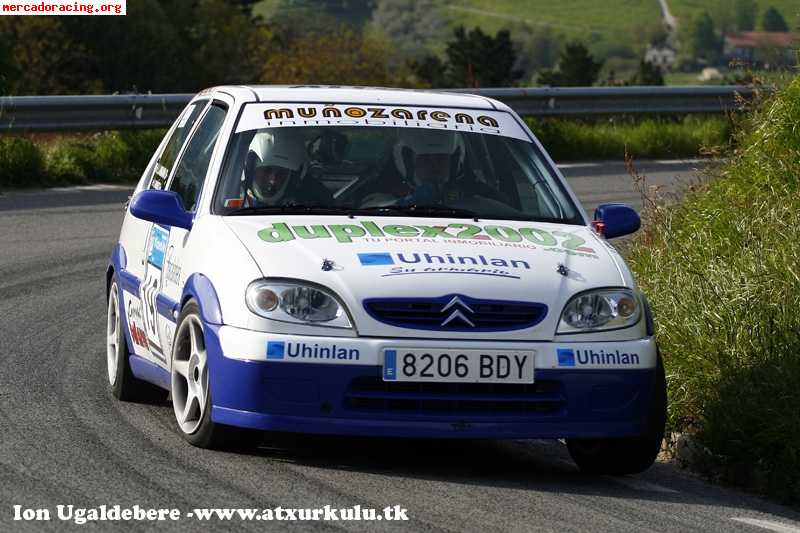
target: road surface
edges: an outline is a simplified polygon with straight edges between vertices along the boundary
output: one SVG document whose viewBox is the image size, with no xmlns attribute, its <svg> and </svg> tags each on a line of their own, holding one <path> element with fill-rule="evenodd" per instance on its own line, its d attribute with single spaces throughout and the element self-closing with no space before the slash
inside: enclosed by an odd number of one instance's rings
<svg viewBox="0 0 800 533">
<path fill-rule="evenodd" d="M 486 442 L 401 441 L 269 435 L 258 449 L 243 454 L 192 449 L 177 433 L 169 403 L 127 404 L 113 401 L 106 389 L 104 272 L 109 254 L 118 235 L 126 189 L 94 187 L 80 190 L 9 194 L 0 198 L 0 437 L 0 530 L 63 530 L 65 525 L 55 520 L 56 504 L 96 507 L 102 504 L 188 510 L 204 507 L 347 507 L 355 505 L 377 508 L 399 505 L 407 509 L 410 522 L 318 522 L 301 524 L 304 528 L 326 530 L 504 531 L 769 531 L 800 532 L 800 514 L 738 491 L 714 486 L 668 464 L 658 464 L 640 476 L 592 478 L 580 474 L 561 443 L 540 441 Z M 620 164 L 566 168 L 571 183 L 588 204 L 609 200 L 635 200 Z M 118 530 L 162 529 L 192 531 L 211 526 L 224 530 L 274 530 L 286 526 L 277 522 L 215 522 L 205 524 L 188 518 L 160 524 L 129 522 L 116 524 Z M 649 169 L 652 180 L 670 184 L 691 174 L 691 165 L 657 165 Z M 51 510 L 52 522 L 13 522 L 13 505 Z M 109 524 L 94 524 L 105 531 Z"/>
</svg>

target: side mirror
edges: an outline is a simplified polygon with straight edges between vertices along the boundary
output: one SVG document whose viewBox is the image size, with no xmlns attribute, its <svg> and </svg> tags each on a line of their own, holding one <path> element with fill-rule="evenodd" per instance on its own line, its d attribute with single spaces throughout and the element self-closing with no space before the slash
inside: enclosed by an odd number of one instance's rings
<svg viewBox="0 0 800 533">
<path fill-rule="evenodd" d="M 602 204 L 597 207 L 595 211 L 594 220 L 592 224 L 597 232 L 609 239 L 635 233 L 641 226 L 641 219 L 634 209 L 625 204 L 615 203 Z"/>
<path fill-rule="evenodd" d="M 168 226 L 182 228 L 190 230 L 193 224 L 192 215 L 184 209 L 181 199 L 176 192 L 151 189 L 142 191 L 135 195 L 130 206 L 130 211 L 133 216 L 148 221 Z"/>
</svg>

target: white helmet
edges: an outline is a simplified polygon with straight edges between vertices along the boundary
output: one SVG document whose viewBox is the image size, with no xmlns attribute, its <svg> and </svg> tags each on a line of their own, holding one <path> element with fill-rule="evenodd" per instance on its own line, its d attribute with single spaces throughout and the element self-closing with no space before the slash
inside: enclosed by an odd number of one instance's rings
<svg viewBox="0 0 800 533">
<path fill-rule="evenodd" d="M 305 173 L 306 167 L 306 159 L 305 146 L 302 137 L 285 134 L 259 133 L 254 138 L 249 148 L 259 156 L 259 160 L 255 163 L 254 174 L 250 188 L 256 199 L 269 205 L 277 203 L 285 194 L 288 189 L 298 187 Z"/>
<path fill-rule="evenodd" d="M 455 132 L 443 130 L 436 130 L 416 128 L 398 128 L 398 140 L 394 148 L 394 160 L 398 171 L 403 179 L 408 180 L 412 178 L 416 179 L 409 167 L 413 165 L 417 156 L 432 155 L 437 154 L 451 156 L 459 150 L 459 163 L 463 160 L 464 152 L 462 139 Z M 441 179 L 446 180 L 447 176 L 442 176 Z"/>
</svg>

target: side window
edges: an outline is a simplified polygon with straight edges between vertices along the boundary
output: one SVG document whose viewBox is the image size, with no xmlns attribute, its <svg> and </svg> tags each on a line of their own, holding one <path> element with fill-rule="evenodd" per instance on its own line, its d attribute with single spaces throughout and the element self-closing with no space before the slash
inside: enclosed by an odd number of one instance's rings
<svg viewBox="0 0 800 533">
<path fill-rule="evenodd" d="M 179 118 L 177 126 L 174 130 L 165 147 L 154 166 L 152 178 L 149 185 L 150 189 L 164 189 L 171 169 L 180 150 L 197 119 L 208 101 L 205 100 L 196 102 L 186 108 Z"/>
<path fill-rule="evenodd" d="M 170 190 L 177 192 L 181 198 L 186 209 L 194 212 L 210 162 L 211 156 L 227 112 L 225 108 L 215 103 L 210 107 L 198 126 L 190 140 L 177 166 L 174 177 L 170 186 Z"/>
</svg>

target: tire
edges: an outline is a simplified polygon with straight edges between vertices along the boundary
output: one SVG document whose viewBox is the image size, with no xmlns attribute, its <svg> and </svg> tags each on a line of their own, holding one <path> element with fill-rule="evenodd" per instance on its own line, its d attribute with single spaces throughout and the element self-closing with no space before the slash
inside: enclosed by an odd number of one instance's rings
<svg viewBox="0 0 800 533">
<path fill-rule="evenodd" d="M 203 323 L 197 303 L 192 299 L 183 308 L 178 320 L 171 358 L 170 374 L 171 378 L 171 395 L 175 417 L 179 432 L 186 441 L 199 448 L 218 449 L 229 449 L 252 445 L 253 435 L 246 430 L 216 423 L 211 420 L 211 403 L 210 379 Z"/>
<path fill-rule="evenodd" d="M 648 418 L 648 427 L 646 433 L 637 437 L 598 439 L 567 439 L 567 446 L 571 456 L 582 472 L 601 475 L 622 475 L 639 473 L 648 469 L 655 461 L 660 450 L 665 430 L 667 401 L 665 373 L 662 360 L 659 354 L 657 361 L 656 375 Z"/>
<path fill-rule="evenodd" d="M 165 391 L 147 382 L 138 379 L 132 374 L 129 361 L 130 352 L 129 352 L 125 334 L 122 328 L 121 313 L 121 294 L 115 273 L 113 274 L 110 283 L 108 298 L 107 323 L 107 377 L 111 394 L 120 401 L 133 402 L 150 402 L 165 398 Z"/>
</svg>

